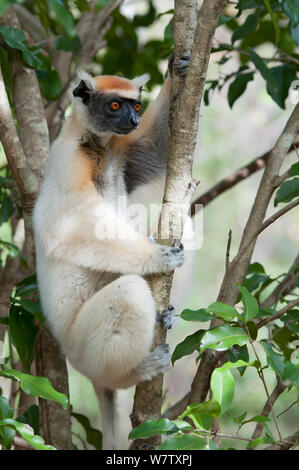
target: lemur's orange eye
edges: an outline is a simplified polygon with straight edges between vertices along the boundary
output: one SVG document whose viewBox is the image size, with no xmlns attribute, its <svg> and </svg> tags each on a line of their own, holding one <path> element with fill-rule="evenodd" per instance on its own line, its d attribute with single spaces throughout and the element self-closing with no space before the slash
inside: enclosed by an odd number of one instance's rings
<svg viewBox="0 0 299 470">
<path fill-rule="evenodd" d="M 140 103 L 136 103 L 134 106 L 135 111 L 138 112 L 139 112 L 141 108 L 141 104 Z"/>
<path fill-rule="evenodd" d="M 117 102 L 112 102 L 110 106 L 112 108 L 110 109 L 117 110 L 119 109 L 119 103 Z"/>
</svg>

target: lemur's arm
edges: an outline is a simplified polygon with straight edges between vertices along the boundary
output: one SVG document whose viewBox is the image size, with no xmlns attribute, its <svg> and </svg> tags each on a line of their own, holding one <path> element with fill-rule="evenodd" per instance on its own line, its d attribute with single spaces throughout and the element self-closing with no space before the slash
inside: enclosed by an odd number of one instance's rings
<svg viewBox="0 0 299 470">
<path fill-rule="evenodd" d="M 127 157 L 126 178 L 127 190 L 130 193 L 139 186 L 148 183 L 154 183 L 160 178 L 160 184 L 164 184 L 163 176 L 165 176 L 168 148 L 168 117 L 169 101 L 171 89 L 171 78 L 174 67 L 179 75 L 185 75 L 188 69 L 190 58 L 190 53 L 185 53 L 175 62 L 172 55 L 169 60 L 169 74 L 157 98 L 148 108 L 142 117 L 139 128 L 137 129 L 128 136 L 127 143 L 128 147 L 125 153 Z"/>
<path fill-rule="evenodd" d="M 93 217 L 73 215 L 64 216 L 55 223 L 55 234 L 43 234 L 44 244 L 48 257 L 93 270 L 145 275 L 152 273 L 169 272 L 183 264 L 184 257 L 183 250 L 178 247 L 166 247 L 150 242 L 147 238 L 143 238 L 118 215 L 109 208 L 98 216 L 95 222 Z"/>
<path fill-rule="evenodd" d="M 125 152 L 127 157 L 126 178 L 127 190 L 130 193 L 140 185 L 152 182 L 160 177 L 165 171 L 166 167 L 168 143 L 168 110 L 171 85 L 171 79 L 167 78 L 156 100 L 150 104 L 142 117 L 139 128 L 130 134 L 128 141 L 128 147 Z"/>
</svg>

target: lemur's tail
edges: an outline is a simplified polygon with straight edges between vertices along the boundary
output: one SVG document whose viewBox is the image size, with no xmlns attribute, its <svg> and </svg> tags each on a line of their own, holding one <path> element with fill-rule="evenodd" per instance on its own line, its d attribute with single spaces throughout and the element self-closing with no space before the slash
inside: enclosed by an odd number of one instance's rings
<svg viewBox="0 0 299 470">
<path fill-rule="evenodd" d="M 97 387 L 96 390 L 99 402 L 102 419 L 103 447 L 102 445 L 103 450 L 117 450 L 117 435 L 116 431 L 117 423 L 117 418 L 116 399 L 117 391 L 105 388 L 101 388 Z"/>
</svg>

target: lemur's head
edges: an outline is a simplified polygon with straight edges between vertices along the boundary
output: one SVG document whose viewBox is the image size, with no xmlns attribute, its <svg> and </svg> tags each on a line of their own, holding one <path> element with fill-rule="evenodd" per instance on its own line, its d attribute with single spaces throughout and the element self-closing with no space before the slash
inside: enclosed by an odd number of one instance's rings
<svg viewBox="0 0 299 470">
<path fill-rule="evenodd" d="M 134 130 L 139 124 L 138 114 L 141 106 L 141 93 L 142 87 L 150 77 L 146 74 L 131 80 L 115 76 L 104 76 L 93 77 L 83 71 L 79 75 L 80 82 L 73 90 L 73 94 L 77 106 L 87 119 L 86 118 L 87 127 L 93 132 L 97 134 L 109 133 L 122 134 L 127 134 Z"/>
</svg>

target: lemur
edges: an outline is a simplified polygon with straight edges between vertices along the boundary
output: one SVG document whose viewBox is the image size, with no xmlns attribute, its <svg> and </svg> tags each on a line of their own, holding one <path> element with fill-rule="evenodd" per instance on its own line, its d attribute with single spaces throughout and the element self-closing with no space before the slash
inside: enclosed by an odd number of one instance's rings
<svg viewBox="0 0 299 470">
<path fill-rule="evenodd" d="M 100 401 L 104 430 L 104 449 L 115 449 L 115 389 L 130 387 L 164 372 L 170 365 L 169 345 L 162 344 L 151 352 L 156 320 L 156 310 L 152 292 L 143 275 L 173 271 L 184 263 L 184 251 L 182 246 L 162 246 L 139 234 L 116 208 L 118 198 L 122 197 L 131 202 L 148 203 L 162 198 L 164 186 L 167 152 L 168 128 L 168 106 L 171 84 L 171 73 L 166 80 L 156 101 L 150 105 L 143 115 L 140 124 L 138 115 L 141 104 L 141 90 L 148 78 L 147 74 L 132 80 L 115 76 L 104 76 L 93 77 L 83 71 L 73 91 L 72 112 L 65 122 L 59 136 L 52 146 L 47 162 L 41 191 L 35 205 L 33 217 L 36 251 L 38 283 L 43 311 L 50 329 L 71 364 L 91 380 Z M 174 322 L 174 310 L 170 307 L 159 318 L 168 329 Z M 185 74 L 190 60 L 186 56 L 175 64 L 178 71 Z M 178 282 L 174 283 L 170 301 L 176 306 L 175 296 L 178 283 L 185 284 L 178 274 Z M 122 235 L 120 237 L 104 237 L 104 226 Z"/>
</svg>

